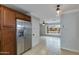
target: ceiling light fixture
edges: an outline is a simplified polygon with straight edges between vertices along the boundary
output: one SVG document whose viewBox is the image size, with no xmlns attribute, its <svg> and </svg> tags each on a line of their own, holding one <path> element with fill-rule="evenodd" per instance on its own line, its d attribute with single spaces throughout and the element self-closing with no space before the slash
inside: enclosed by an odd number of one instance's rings
<svg viewBox="0 0 79 59">
<path fill-rule="evenodd" d="M 43 25 L 45 25 L 45 22 L 43 20 Z"/>
<path fill-rule="evenodd" d="M 56 11 L 58 16 L 60 15 L 60 5 L 57 5 L 57 7 Z"/>
</svg>

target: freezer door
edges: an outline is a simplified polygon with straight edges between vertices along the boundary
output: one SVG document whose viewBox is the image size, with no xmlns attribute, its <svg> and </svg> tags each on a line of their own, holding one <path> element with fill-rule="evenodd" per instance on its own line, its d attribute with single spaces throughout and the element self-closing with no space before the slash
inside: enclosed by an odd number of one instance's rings
<svg viewBox="0 0 79 59">
<path fill-rule="evenodd" d="M 24 44 L 25 50 L 26 50 L 30 49 L 32 45 L 31 46 L 32 42 L 31 39 L 32 41 L 32 26 L 30 22 L 26 22 L 25 25 L 25 31 L 24 29 L 25 37 Z"/>
<path fill-rule="evenodd" d="M 21 39 L 17 39 L 17 54 L 20 54 L 24 52 L 24 39 L 23 38 Z"/>
</svg>

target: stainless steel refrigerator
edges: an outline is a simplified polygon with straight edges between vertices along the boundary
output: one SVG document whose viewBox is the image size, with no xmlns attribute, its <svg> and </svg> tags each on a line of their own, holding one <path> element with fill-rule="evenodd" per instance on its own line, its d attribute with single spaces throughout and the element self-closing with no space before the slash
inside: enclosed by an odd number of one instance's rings
<svg viewBox="0 0 79 59">
<path fill-rule="evenodd" d="M 17 29 L 16 32 L 17 37 L 16 35 L 17 45 L 17 54 L 21 54 L 25 52 L 26 51 L 31 48 L 32 44 L 31 46 L 32 42 L 32 27 L 31 22 L 25 21 L 18 19 L 16 21 L 16 26 L 17 24 L 16 28 Z"/>
</svg>

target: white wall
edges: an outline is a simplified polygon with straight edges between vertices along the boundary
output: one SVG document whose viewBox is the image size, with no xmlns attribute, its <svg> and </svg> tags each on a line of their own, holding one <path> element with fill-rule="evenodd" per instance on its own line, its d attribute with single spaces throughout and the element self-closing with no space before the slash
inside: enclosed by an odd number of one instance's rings
<svg viewBox="0 0 79 59">
<path fill-rule="evenodd" d="M 32 34 L 35 34 L 34 36 L 32 35 L 32 47 L 36 46 L 39 42 L 40 34 L 40 19 L 34 16 L 31 17 L 32 21 Z"/>
<path fill-rule="evenodd" d="M 45 25 L 40 24 L 40 36 L 45 35 Z"/>
<path fill-rule="evenodd" d="M 79 12 L 75 12 L 73 13 L 65 14 L 61 17 L 62 25 L 63 26 L 64 26 L 63 30 L 62 31 L 61 42 L 61 46 L 62 48 L 74 51 L 79 51 Z"/>
</svg>

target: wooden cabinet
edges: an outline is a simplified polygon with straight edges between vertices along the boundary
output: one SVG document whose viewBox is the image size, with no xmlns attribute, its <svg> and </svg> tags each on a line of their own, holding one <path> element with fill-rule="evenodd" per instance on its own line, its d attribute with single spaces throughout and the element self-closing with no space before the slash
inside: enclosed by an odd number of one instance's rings
<svg viewBox="0 0 79 59">
<path fill-rule="evenodd" d="M 5 55 L 10 54 L 8 55 L 12 54 L 16 54 L 16 37 L 15 33 L 16 35 L 16 30 L 14 28 L 10 28 L 4 27 L 2 31 L 2 35 L 1 46 L 1 54 L 7 54 Z"/>
<path fill-rule="evenodd" d="M 0 51 L 1 49 L 1 29 L 0 31 Z"/>
<path fill-rule="evenodd" d="M 27 21 L 31 21 L 31 17 L 23 14 L 19 12 L 16 12 L 16 19 L 21 19 Z"/>
<path fill-rule="evenodd" d="M 1 5 L 0 7 L 0 51 L 1 49 Z"/>
<path fill-rule="evenodd" d="M 1 16 L 0 14 L 1 19 L 0 17 L 1 24 L 0 29 L 1 27 L 0 33 L 1 35 L 0 40 L 1 38 L 0 43 L 0 54 L 7 55 L 17 54 L 16 53 L 16 25 L 15 12 L 12 10 L 3 6 L 1 6 Z"/>
<path fill-rule="evenodd" d="M 1 29 L 1 5 L 0 7 L 0 31 Z"/>
<path fill-rule="evenodd" d="M 12 55 L 17 54 L 16 50 L 17 52 L 16 45 L 16 19 L 20 19 L 28 21 L 31 21 L 31 17 L 21 13 L 15 11 L 11 9 L 1 5 L 0 8 L 0 54 L 7 55 Z"/>
<path fill-rule="evenodd" d="M 2 22 L 3 26 L 14 27 L 15 27 L 15 12 L 7 8 L 4 8 L 3 6 L 2 13 L 3 18 L 1 19 L 3 19 Z"/>
<path fill-rule="evenodd" d="M 18 12 L 16 12 L 16 18 L 19 19 L 17 18 L 24 19 L 25 19 L 25 15 L 22 14 Z"/>
</svg>

